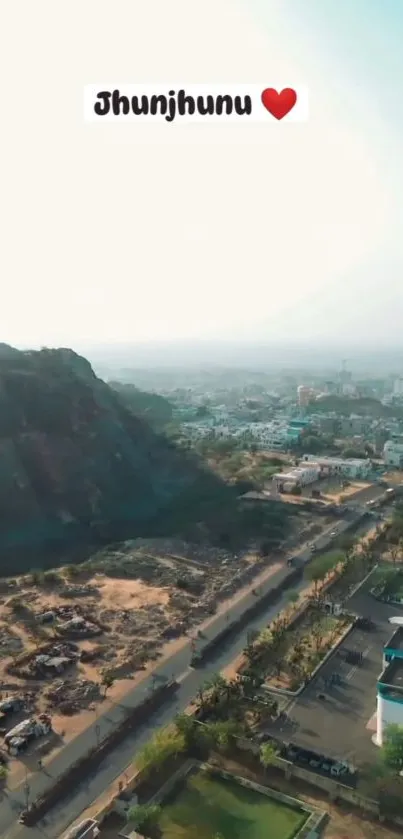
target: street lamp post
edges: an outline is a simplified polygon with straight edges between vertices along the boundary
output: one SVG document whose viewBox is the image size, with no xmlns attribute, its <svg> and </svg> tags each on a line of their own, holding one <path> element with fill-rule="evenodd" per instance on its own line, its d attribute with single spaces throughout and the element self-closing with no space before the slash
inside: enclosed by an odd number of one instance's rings
<svg viewBox="0 0 403 839">
<path fill-rule="evenodd" d="M 24 785 L 25 799 L 25 808 L 28 809 L 29 807 L 29 801 L 30 787 L 28 781 L 26 780 Z"/>
</svg>

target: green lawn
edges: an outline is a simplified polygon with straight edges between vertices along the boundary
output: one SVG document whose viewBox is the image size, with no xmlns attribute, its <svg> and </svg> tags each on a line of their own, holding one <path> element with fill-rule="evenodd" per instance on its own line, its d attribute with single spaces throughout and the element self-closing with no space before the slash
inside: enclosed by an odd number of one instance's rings
<svg viewBox="0 0 403 839">
<path fill-rule="evenodd" d="M 219 778 L 213 778 L 202 770 L 188 776 L 173 798 L 163 806 L 159 822 L 163 839 L 269 839 L 291 839 L 307 819 L 307 814 L 277 802 L 253 790 L 242 787 L 237 782 Z"/>
</svg>

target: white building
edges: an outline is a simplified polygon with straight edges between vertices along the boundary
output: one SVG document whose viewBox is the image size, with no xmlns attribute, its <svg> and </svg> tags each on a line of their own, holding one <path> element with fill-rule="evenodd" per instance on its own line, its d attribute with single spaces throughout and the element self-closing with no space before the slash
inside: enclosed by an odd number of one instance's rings
<svg viewBox="0 0 403 839">
<path fill-rule="evenodd" d="M 286 472 L 276 473 L 273 477 L 273 482 L 277 490 L 282 485 L 288 484 L 295 486 L 303 487 L 315 482 L 320 477 L 320 467 L 316 464 L 310 464 L 305 466 L 297 467 Z"/>
<path fill-rule="evenodd" d="M 391 439 L 386 442 L 384 446 L 383 453 L 383 457 L 385 465 L 394 467 L 399 468 L 403 468 L 403 440 L 395 440 Z"/>
<path fill-rule="evenodd" d="M 241 436 L 245 434 L 252 436 L 255 439 L 258 446 L 270 450 L 275 450 L 284 451 L 289 447 L 290 441 L 288 431 L 288 423 L 280 421 L 274 421 L 269 423 L 259 422 L 254 422 L 243 425 L 237 432 L 236 436 Z"/>
<path fill-rule="evenodd" d="M 378 680 L 377 691 L 376 733 L 373 739 L 376 745 L 380 746 L 384 743 L 385 731 L 390 724 L 397 724 L 403 727 L 403 627 L 399 626 L 394 632 L 384 648 L 383 653 L 383 671 Z"/>
<path fill-rule="evenodd" d="M 371 472 L 372 467 L 370 459 L 347 459 L 327 457 L 320 457 L 317 455 L 304 454 L 302 458 L 302 462 L 315 463 L 320 469 L 320 477 L 324 477 L 327 475 L 338 475 L 350 479 L 366 479 Z"/>
</svg>

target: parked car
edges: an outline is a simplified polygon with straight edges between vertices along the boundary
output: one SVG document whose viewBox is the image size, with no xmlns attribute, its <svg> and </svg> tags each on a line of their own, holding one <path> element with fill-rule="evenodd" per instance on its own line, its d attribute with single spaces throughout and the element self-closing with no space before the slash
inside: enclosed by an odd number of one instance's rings
<svg viewBox="0 0 403 839">
<path fill-rule="evenodd" d="M 342 762 L 337 762 L 332 766 L 330 771 L 333 776 L 339 777 L 344 775 L 350 772 L 350 768 L 346 763 Z"/>
<path fill-rule="evenodd" d="M 291 761 L 295 761 L 298 757 L 301 750 L 291 744 L 287 747 L 286 746 L 285 754 L 287 758 Z"/>
<path fill-rule="evenodd" d="M 334 763 L 331 759 L 324 759 L 324 760 L 321 765 L 321 770 L 326 773 L 331 773 Z"/>
<path fill-rule="evenodd" d="M 370 630 L 374 628 L 375 628 L 375 624 L 373 620 L 369 617 L 361 616 L 362 617 L 357 617 L 355 621 L 355 626 L 358 628 L 366 630 Z"/>
</svg>

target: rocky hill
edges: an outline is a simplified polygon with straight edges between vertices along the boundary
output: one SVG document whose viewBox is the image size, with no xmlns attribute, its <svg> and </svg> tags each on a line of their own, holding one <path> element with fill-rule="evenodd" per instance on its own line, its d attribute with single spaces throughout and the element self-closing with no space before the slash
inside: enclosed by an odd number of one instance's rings
<svg viewBox="0 0 403 839">
<path fill-rule="evenodd" d="M 131 411 L 116 391 L 96 377 L 88 361 L 69 349 L 21 351 L 0 344 L 0 574 L 16 573 L 40 566 L 49 567 L 67 556 L 80 558 L 90 546 L 136 536 L 163 535 L 170 530 L 181 529 L 185 517 L 197 521 L 203 518 L 203 507 L 234 499 L 234 493 L 190 454 L 182 451 Z"/>
<path fill-rule="evenodd" d="M 108 383 L 119 395 L 123 403 L 136 415 L 141 418 L 146 420 L 155 430 L 163 430 L 172 420 L 173 407 L 168 399 L 156 393 L 151 393 L 145 392 L 137 388 L 134 384 L 115 381 L 109 381 Z"/>
</svg>

